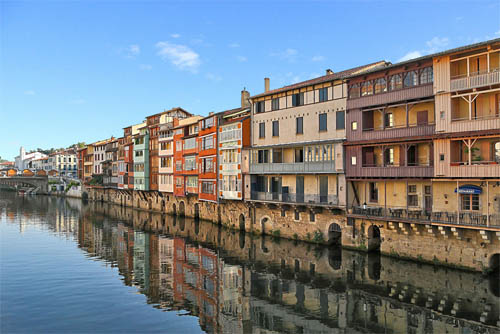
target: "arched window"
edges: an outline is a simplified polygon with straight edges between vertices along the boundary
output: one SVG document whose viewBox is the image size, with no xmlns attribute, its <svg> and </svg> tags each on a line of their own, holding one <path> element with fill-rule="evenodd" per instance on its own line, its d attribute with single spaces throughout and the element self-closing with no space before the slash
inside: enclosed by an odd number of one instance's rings
<svg viewBox="0 0 500 334">
<path fill-rule="evenodd" d="M 427 67 L 423 69 L 420 74 L 420 82 L 421 86 L 423 84 L 432 83 L 433 81 L 433 68 L 431 67 Z"/>
<path fill-rule="evenodd" d="M 366 81 L 361 84 L 361 96 L 365 96 L 372 95 L 373 93 L 373 85 L 371 81 Z"/>
<path fill-rule="evenodd" d="M 380 78 L 375 81 L 375 94 L 380 93 L 386 92 L 387 90 L 387 83 L 385 78 Z"/>
</svg>

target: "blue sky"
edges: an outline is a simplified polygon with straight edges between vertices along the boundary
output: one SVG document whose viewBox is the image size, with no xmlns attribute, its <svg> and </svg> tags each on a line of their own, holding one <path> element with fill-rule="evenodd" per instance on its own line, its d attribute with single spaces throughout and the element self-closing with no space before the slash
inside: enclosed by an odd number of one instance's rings
<svg viewBox="0 0 500 334">
<path fill-rule="evenodd" d="M 22 144 L 26 149 L 68 146 L 78 141 L 91 142 L 112 136 L 121 136 L 123 127 L 140 122 L 146 116 L 179 105 L 192 113 L 203 115 L 236 107 L 240 104 L 240 92 L 244 86 L 253 95 L 264 91 L 263 77 L 269 76 L 272 89 L 321 75 L 328 68 L 337 71 L 384 59 L 391 62 L 489 39 L 500 37 L 500 1 L 450 1 L 320 1 L 312 2 L 290 1 L 179 1 L 173 2 L 99 1 L 0 1 L 0 90 L 0 156 L 11 160 L 17 154 Z"/>
</svg>

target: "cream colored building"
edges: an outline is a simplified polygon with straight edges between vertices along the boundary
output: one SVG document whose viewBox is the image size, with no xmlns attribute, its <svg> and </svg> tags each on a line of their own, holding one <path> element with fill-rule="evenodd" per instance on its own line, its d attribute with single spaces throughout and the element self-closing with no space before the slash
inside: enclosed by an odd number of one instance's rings
<svg viewBox="0 0 500 334">
<path fill-rule="evenodd" d="M 346 184 L 344 170 L 343 142 L 345 138 L 345 120 L 347 88 L 345 79 L 348 75 L 379 66 L 381 62 L 337 73 L 328 70 L 324 76 L 277 89 L 269 90 L 269 79 L 265 78 L 265 92 L 252 97 L 251 134 L 252 148 L 250 156 L 251 200 L 258 201 L 305 204 L 316 206 L 345 207 Z"/>
</svg>

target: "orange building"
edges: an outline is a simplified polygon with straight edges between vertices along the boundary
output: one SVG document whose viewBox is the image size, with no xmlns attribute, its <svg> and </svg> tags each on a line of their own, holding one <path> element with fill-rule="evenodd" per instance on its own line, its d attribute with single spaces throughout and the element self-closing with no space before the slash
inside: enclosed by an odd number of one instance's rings
<svg viewBox="0 0 500 334">
<path fill-rule="evenodd" d="M 198 166 L 199 173 L 198 178 L 199 196 L 198 194 L 199 200 L 217 202 L 217 139 L 218 117 L 212 113 L 209 116 L 204 118 L 199 121 L 199 126 L 198 145 L 199 149 L 198 158 Z"/>
</svg>

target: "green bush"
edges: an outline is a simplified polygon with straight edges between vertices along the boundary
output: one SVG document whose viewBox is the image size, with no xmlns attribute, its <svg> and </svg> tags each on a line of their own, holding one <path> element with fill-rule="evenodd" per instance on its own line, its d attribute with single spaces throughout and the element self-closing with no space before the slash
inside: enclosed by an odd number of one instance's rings
<svg viewBox="0 0 500 334">
<path fill-rule="evenodd" d="M 313 242 L 320 243 L 324 243 L 324 238 L 323 233 L 319 230 L 314 231 Z"/>
</svg>

